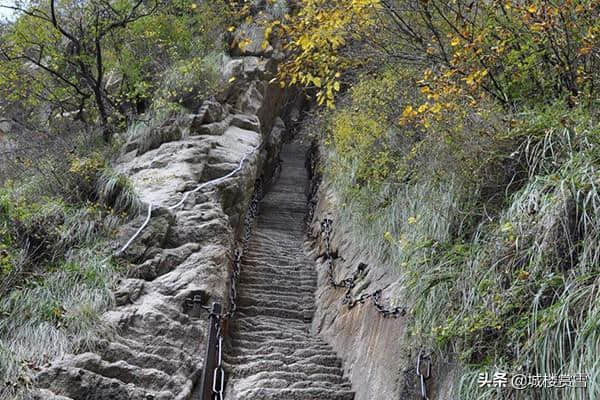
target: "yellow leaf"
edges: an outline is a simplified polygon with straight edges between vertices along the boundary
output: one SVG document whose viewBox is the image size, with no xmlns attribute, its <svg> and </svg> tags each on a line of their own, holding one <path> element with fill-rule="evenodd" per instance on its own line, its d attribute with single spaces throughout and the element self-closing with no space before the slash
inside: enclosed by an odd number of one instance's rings
<svg viewBox="0 0 600 400">
<path fill-rule="evenodd" d="M 451 40 L 450 44 L 455 47 L 459 45 L 460 43 L 460 39 L 459 37 L 455 37 Z"/>
<path fill-rule="evenodd" d="M 322 83 L 320 77 L 315 77 L 314 76 L 313 81 L 315 85 L 316 86 L 320 88 Z"/>
<path fill-rule="evenodd" d="M 416 114 L 412 106 L 408 106 L 403 110 L 402 117 L 407 118 L 414 117 Z"/>
<path fill-rule="evenodd" d="M 235 31 L 236 27 L 234 26 L 229 26 L 227 29 L 228 32 L 231 32 Z"/>
<path fill-rule="evenodd" d="M 230 78 L 228 82 L 231 83 L 235 81 L 236 79 L 236 77 L 234 76 Z"/>
<path fill-rule="evenodd" d="M 531 13 L 533 14 L 537 12 L 537 5 L 535 4 L 531 4 L 528 8 L 527 10 Z"/>
<path fill-rule="evenodd" d="M 433 113 L 440 113 L 442 108 L 440 103 L 437 103 L 429 109 Z"/>
<path fill-rule="evenodd" d="M 336 81 L 333 86 L 335 91 L 339 91 L 340 89 L 340 83 Z"/>
<path fill-rule="evenodd" d="M 322 92 L 320 92 L 317 94 L 318 104 L 321 105 L 325 102 L 326 99 Z"/>
</svg>

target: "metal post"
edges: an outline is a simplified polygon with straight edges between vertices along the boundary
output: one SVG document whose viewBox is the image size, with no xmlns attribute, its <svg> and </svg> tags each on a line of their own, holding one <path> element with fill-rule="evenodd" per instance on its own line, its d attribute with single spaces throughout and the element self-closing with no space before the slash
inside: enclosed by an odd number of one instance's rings
<svg viewBox="0 0 600 400">
<path fill-rule="evenodd" d="M 218 326 L 220 322 L 219 316 L 222 311 L 222 307 L 219 303 L 213 302 L 209 320 L 208 339 L 207 341 L 205 353 L 205 360 L 204 367 L 202 371 L 201 382 L 200 386 L 201 400 L 212 400 L 213 378 L 213 371 L 215 367 L 215 359 L 217 344 L 217 338 Z"/>
</svg>

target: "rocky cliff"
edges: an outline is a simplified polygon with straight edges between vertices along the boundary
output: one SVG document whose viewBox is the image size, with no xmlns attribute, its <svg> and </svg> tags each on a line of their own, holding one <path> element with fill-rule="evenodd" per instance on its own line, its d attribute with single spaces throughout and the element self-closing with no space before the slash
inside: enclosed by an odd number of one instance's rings
<svg viewBox="0 0 600 400">
<path fill-rule="evenodd" d="M 120 252 L 119 257 L 126 272 L 115 293 L 116 308 L 104 315 L 104 319 L 116 332 L 95 343 L 92 351 L 69 355 L 54 361 L 40 372 L 35 379 L 38 399 L 188 399 L 193 392 L 203 365 L 204 343 L 207 327 L 207 314 L 189 300 L 199 299 L 206 305 L 218 300 L 227 308 L 233 249 L 241 231 L 256 180 L 267 174 L 277 160 L 285 127 L 286 112 L 295 108 L 290 95 L 269 84 L 276 61 L 261 54 L 241 55 L 235 58 L 224 57 L 222 72 L 223 89 L 217 101 L 206 101 L 200 109 L 177 121 L 170 121 L 154 134 L 150 141 L 128 143 L 117 169 L 130 178 L 149 212 L 121 229 L 115 250 L 131 239 L 131 244 Z M 199 186 L 222 177 L 211 185 Z"/>
<path fill-rule="evenodd" d="M 439 362 L 430 364 L 431 354 L 426 342 L 410 334 L 410 324 L 409 301 L 403 292 L 401 278 L 398 270 L 389 265 L 381 265 L 376 256 L 360 245 L 360 240 L 338 211 L 345 206 L 336 196 L 331 183 L 320 174 L 321 160 L 326 150 L 316 143 L 308 155 L 307 161 L 312 177 L 311 203 L 312 207 L 309 223 L 309 244 L 318 274 L 318 288 L 316 294 L 316 312 L 312 324 L 313 330 L 324 337 L 344 360 L 344 368 L 351 380 L 356 400 L 385 399 L 422 399 L 420 377 L 417 373 L 417 360 L 422 357 L 421 373 L 426 374 L 428 365 L 432 366 L 430 376 L 425 381 L 425 388 L 428 398 L 446 398 L 444 394 L 449 393 L 456 377 L 448 365 Z"/>
</svg>

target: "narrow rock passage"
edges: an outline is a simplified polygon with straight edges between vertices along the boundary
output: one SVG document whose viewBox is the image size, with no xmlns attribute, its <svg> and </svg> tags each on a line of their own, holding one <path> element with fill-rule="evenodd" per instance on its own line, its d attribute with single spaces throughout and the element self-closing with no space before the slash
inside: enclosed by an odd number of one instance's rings
<svg viewBox="0 0 600 400">
<path fill-rule="evenodd" d="M 308 182 L 307 173 L 304 166 L 304 147 L 296 144 L 290 144 L 284 147 L 281 156 L 284 161 L 280 177 L 261 203 L 259 216 L 242 263 L 242 270 L 239 285 L 238 310 L 231 327 L 231 346 L 224 359 L 230 367 L 227 400 L 313 400 L 353 400 L 354 396 L 349 381 L 344 377 L 341 362 L 331 347 L 321 339 L 310 332 L 310 324 L 314 311 L 314 295 L 317 277 L 313 264 L 304 253 L 304 218 L 306 210 L 306 200 L 304 190 Z"/>
</svg>

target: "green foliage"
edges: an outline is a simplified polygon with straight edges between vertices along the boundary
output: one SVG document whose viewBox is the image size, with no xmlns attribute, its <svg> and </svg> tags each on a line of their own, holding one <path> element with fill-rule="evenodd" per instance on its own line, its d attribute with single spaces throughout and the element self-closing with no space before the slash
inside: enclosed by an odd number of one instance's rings
<svg viewBox="0 0 600 400">
<path fill-rule="evenodd" d="M 216 93 L 220 76 L 221 58 L 221 53 L 211 53 L 201 57 L 193 57 L 185 59 L 175 63 L 160 75 L 160 79 L 155 90 L 152 108 L 155 112 L 177 111 L 184 107 L 191 109 L 198 108 L 204 99 L 210 97 Z"/>
<path fill-rule="evenodd" d="M 144 109 L 160 86 L 162 71 L 181 61 L 177 67 L 188 85 L 192 73 L 204 89 L 210 76 L 204 66 L 203 57 L 223 48 L 219 39 L 229 16 L 229 5 L 223 1 L 199 2 L 188 0 L 166 1 L 92 1 L 82 2 L 75 1 L 47 2 L 31 1 L 18 3 L 19 12 L 16 21 L 8 26 L 0 36 L 0 95 L 14 106 L 21 105 L 31 112 L 45 104 L 54 115 L 69 115 L 93 124 L 98 117 L 104 127 L 105 139 L 109 138 L 114 127 L 123 127 L 125 117 Z M 171 87 L 182 91 L 169 97 L 187 95 L 200 87 L 179 85 L 175 82 L 170 82 Z M 207 90 L 199 90 L 198 96 L 208 95 Z"/>
<path fill-rule="evenodd" d="M 350 88 L 351 105 L 331 114 L 329 126 L 330 130 L 328 139 L 335 149 L 338 156 L 332 163 L 331 167 L 337 170 L 344 169 L 347 165 L 352 165 L 353 189 L 359 189 L 366 186 L 374 190 L 380 187 L 386 180 L 393 179 L 398 166 L 392 154 L 392 145 L 396 142 L 398 133 L 392 117 L 396 91 L 401 90 L 402 75 L 390 69 L 379 76 L 371 78 L 366 77 Z"/>
<path fill-rule="evenodd" d="M 314 89 L 318 103 L 333 108 L 335 94 L 341 90 L 341 74 L 353 64 L 350 57 L 345 57 L 341 51 L 348 42 L 355 38 L 360 38 L 360 34 L 368 30 L 375 24 L 377 12 L 381 8 L 380 0 L 301 0 L 295 13 L 282 20 L 276 20 L 266 29 L 263 47 L 267 46 L 272 32 L 278 32 L 289 55 L 278 67 L 278 77 L 281 85 L 300 85 Z"/>
<path fill-rule="evenodd" d="M 168 99 L 172 102 L 183 103 L 183 98 L 191 96 L 206 96 L 212 92 L 214 88 L 210 87 L 216 81 L 211 58 L 212 54 L 222 49 L 222 44 L 217 38 L 221 35 L 229 17 L 227 5 L 222 1 L 215 1 L 198 3 L 190 0 L 181 0 L 169 3 L 168 7 L 160 12 L 132 23 L 120 41 L 112 43 L 111 54 L 114 64 L 110 70 L 118 70 L 123 79 L 123 90 L 117 95 L 121 102 L 147 100 Z M 164 66 L 172 66 L 166 72 Z"/>
<path fill-rule="evenodd" d="M 362 79 L 351 89 L 341 107 L 326 119 L 330 132 L 326 139 L 333 151 L 326 162 L 325 175 L 331 181 L 342 202 L 337 218 L 352 228 L 354 245 L 383 263 L 398 268 L 406 290 L 404 302 L 413 301 L 409 330 L 419 338 L 426 337 L 442 358 L 453 353 L 464 364 L 464 374 L 456 389 L 455 398 L 486 398 L 516 395 L 477 386 L 478 372 L 490 372 L 492 368 L 535 374 L 573 374 L 584 370 L 593 379 L 599 372 L 593 355 L 598 349 L 599 331 L 594 323 L 598 315 L 597 293 L 600 238 L 600 197 L 593 182 L 597 182 L 599 123 L 585 106 L 573 108 L 561 101 L 498 118 L 502 110 L 489 102 L 470 112 L 441 113 L 439 118 L 431 119 L 429 127 L 404 122 L 406 104 L 418 103 L 420 96 L 428 96 L 387 70 Z M 536 398 L 560 399 L 562 395 L 579 399 L 597 397 L 600 388 L 594 383 L 585 391 L 535 394 Z M 374 161 L 381 158 L 388 162 L 383 168 Z"/>
</svg>

